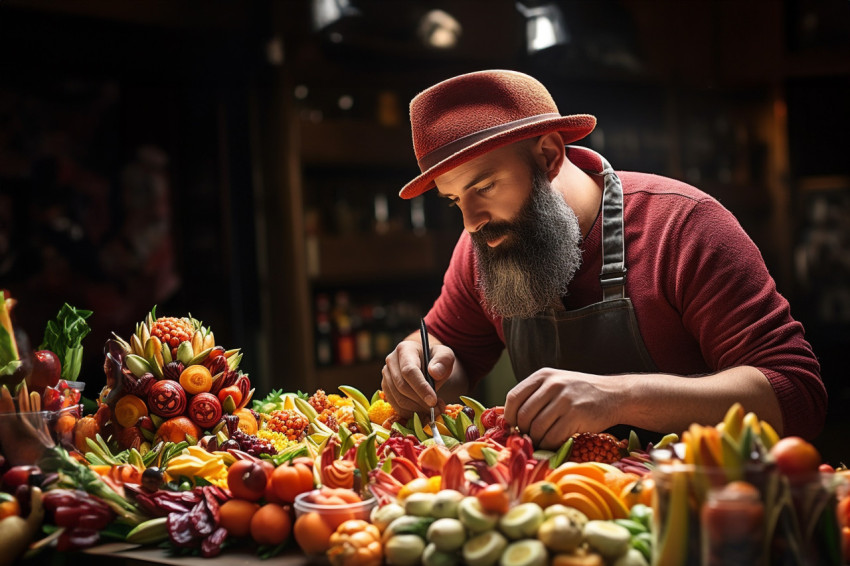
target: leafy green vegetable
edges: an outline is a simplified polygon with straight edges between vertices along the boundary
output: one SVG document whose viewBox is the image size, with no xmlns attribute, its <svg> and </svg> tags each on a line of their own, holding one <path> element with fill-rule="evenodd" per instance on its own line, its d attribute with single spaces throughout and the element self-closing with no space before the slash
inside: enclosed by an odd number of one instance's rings
<svg viewBox="0 0 850 566">
<path fill-rule="evenodd" d="M 86 321 L 93 311 L 78 309 L 65 303 L 57 315 L 55 320 L 48 321 L 43 341 L 38 349 L 52 351 L 59 357 L 62 365 L 61 378 L 67 381 L 76 381 L 80 371 L 83 350 L 81 344 L 82 340 L 91 330 Z"/>
</svg>

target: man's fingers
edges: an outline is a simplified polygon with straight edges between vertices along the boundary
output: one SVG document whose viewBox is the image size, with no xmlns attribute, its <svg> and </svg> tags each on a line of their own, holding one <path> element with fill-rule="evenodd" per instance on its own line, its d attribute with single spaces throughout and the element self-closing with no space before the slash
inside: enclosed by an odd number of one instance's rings
<svg viewBox="0 0 850 566">
<path fill-rule="evenodd" d="M 431 360 L 428 368 L 429 372 L 436 382 L 444 381 L 450 377 L 453 367 L 455 359 L 453 351 L 448 347 L 441 345 L 434 345 L 431 349 Z"/>
<path fill-rule="evenodd" d="M 538 381 L 535 374 L 531 375 L 509 391 L 506 398 L 504 417 L 510 426 L 518 426 L 518 414 L 521 408 L 538 387 Z"/>
<path fill-rule="evenodd" d="M 545 437 L 559 418 L 559 411 L 554 403 L 550 403 L 540 410 L 532 420 L 529 429 L 524 429 L 521 425 L 519 429 L 528 433 L 534 441 L 539 441 Z"/>
<path fill-rule="evenodd" d="M 383 378 L 382 385 L 385 395 L 392 406 L 403 416 L 410 416 L 414 412 L 421 409 L 422 405 L 418 400 L 407 395 L 404 390 L 405 383 L 401 376 L 393 376 L 386 365 L 382 371 Z"/>
<path fill-rule="evenodd" d="M 517 410 L 515 425 L 524 431 L 530 431 L 535 420 L 551 401 L 551 393 L 545 388 L 538 388 L 532 392 Z"/>
<path fill-rule="evenodd" d="M 405 383 L 405 393 L 418 399 L 427 407 L 433 406 L 437 403 L 436 393 L 427 382 L 419 363 L 414 363 L 408 360 L 402 363 L 401 374 Z"/>
</svg>

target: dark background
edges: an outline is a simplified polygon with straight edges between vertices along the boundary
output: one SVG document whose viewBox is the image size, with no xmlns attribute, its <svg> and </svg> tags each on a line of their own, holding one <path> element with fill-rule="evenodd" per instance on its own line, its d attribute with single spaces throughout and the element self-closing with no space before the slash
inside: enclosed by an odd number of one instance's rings
<svg viewBox="0 0 850 566">
<path fill-rule="evenodd" d="M 395 197 L 399 188 L 417 173 L 407 122 L 407 103 L 418 91 L 455 74 L 488 68 L 508 68 L 531 73 L 549 87 L 563 113 L 592 113 L 599 118 L 599 129 L 582 143 L 600 151 L 618 168 L 652 172 L 683 179 L 711 193 L 733 211 L 756 243 L 820 359 L 830 398 L 829 424 L 818 444 L 833 464 L 843 457 L 841 442 L 850 428 L 850 393 L 844 361 L 850 339 L 850 163 L 846 133 L 850 128 L 850 8 L 848 0 L 704 1 L 526 1 L 526 16 L 510 0 L 402 1 L 357 0 L 229 1 L 218 0 L 82 1 L 2 0 L 0 4 L 0 284 L 18 298 L 17 321 L 37 345 L 47 322 L 64 302 L 93 310 L 82 377 L 91 396 L 103 385 L 101 344 L 114 332 L 126 338 L 154 304 L 161 315 L 192 315 L 211 325 L 220 344 L 245 350 L 243 366 L 262 395 L 274 387 L 308 391 L 350 382 L 371 393 L 378 386 L 385 345 L 412 329 L 435 297 L 461 218 L 427 195 L 410 204 Z M 536 52 L 528 50 L 528 9 L 559 15 L 565 32 L 562 43 Z M 373 341 L 353 364 L 334 349 L 344 331 L 336 324 L 347 297 L 355 330 Z M 461 29 L 453 49 L 428 47 L 427 13 L 440 9 L 452 16 Z M 323 296 L 330 300 L 330 336 L 317 323 Z M 317 353 L 326 337 L 331 341 L 330 361 Z M 375 213 L 375 201 L 386 201 L 386 217 Z"/>
</svg>

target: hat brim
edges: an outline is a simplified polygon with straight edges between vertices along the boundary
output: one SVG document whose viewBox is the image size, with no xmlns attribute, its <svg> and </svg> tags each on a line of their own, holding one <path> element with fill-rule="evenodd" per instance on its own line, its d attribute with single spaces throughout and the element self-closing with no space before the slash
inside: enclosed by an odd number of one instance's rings
<svg viewBox="0 0 850 566">
<path fill-rule="evenodd" d="M 565 145 L 572 143 L 585 137 L 595 128 L 596 119 L 593 115 L 580 114 L 549 119 L 503 131 L 465 147 L 461 150 L 454 153 L 430 167 L 404 186 L 398 195 L 404 199 L 412 199 L 435 187 L 435 178 L 464 163 L 500 147 L 519 141 L 552 132 L 558 132 L 561 136 Z"/>
</svg>

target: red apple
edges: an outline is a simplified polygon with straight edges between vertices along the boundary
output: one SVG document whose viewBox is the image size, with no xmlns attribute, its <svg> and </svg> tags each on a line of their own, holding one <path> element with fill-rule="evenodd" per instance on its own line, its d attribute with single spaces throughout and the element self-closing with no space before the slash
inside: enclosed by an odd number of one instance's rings
<svg viewBox="0 0 850 566">
<path fill-rule="evenodd" d="M 770 454 L 774 460 L 779 471 L 793 480 L 798 479 L 802 481 L 816 473 L 821 463 L 821 456 L 815 447 L 804 439 L 794 436 L 790 436 L 781 439 L 771 448 Z"/>
<path fill-rule="evenodd" d="M 36 391 L 42 393 L 47 386 L 54 387 L 57 385 L 61 377 L 61 363 L 58 356 L 54 352 L 47 350 L 39 350 L 34 353 L 33 358 L 33 365 L 31 373 L 26 377 L 27 387 L 32 391 Z"/>
</svg>

